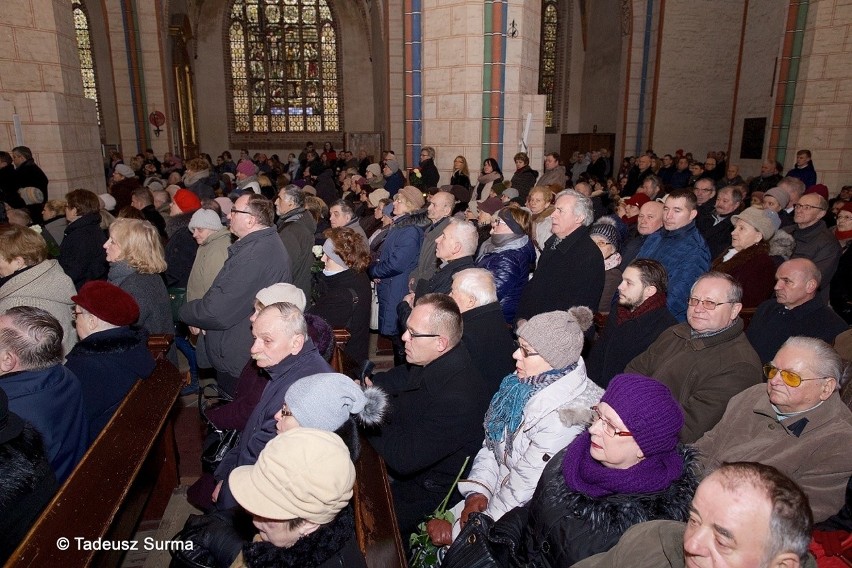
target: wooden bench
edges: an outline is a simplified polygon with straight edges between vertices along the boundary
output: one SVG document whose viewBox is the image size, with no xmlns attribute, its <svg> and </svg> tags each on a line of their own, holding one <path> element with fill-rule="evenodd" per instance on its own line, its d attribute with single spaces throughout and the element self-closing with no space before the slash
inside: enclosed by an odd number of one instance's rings
<svg viewBox="0 0 852 568">
<path fill-rule="evenodd" d="M 356 472 L 356 481 L 353 498 L 354 503 L 356 538 L 369 568 L 406 568 L 407 563 L 397 521 L 385 463 L 366 438 L 361 435 L 361 453 L 355 464 Z M 351 336 L 346 329 L 334 329 L 335 346 L 331 364 L 334 369 L 353 378 L 357 378 L 357 364 L 342 351 Z"/>
<path fill-rule="evenodd" d="M 164 356 L 172 341 L 172 336 L 150 336 L 148 345 L 157 362 L 154 373 L 147 379 L 136 383 L 111 419 L 5 565 L 9 568 L 37 568 L 54 567 L 117 566 L 124 552 L 84 550 L 74 538 L 78 537 L 90 542 L 100 539 L 113 542 L 132 540 L 140 519 L 160 519 L 174 488 L 179 484 L 178 459 L 173 426 L 173 407 L 183 384 L 183 378 L 178 371 Z M 67 550 L 60 550 L 58 543 L 61 538 L 69 539 Z M 139 549 L 143 551 L 144 543 L 139 542 Z"/>
</svg>

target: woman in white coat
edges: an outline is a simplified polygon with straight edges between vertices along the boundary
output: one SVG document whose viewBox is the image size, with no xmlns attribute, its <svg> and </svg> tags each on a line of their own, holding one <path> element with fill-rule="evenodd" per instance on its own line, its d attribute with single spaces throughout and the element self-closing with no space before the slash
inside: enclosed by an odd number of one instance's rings
<svg viewBox="0 0 852 568">
<path fill-rule="evenodd" d="M 581 356 L 584 332 L 592 324 L 592 313 L 587 307 L 574 307 L 567 311 L 548 312 L 533 317 L 518 329 L 518 348 L 513 355 L 516 362 L 516 372 L 504 378 L 485 415 L 485 442 L 475 458 L 469 477 L 459 483 L 458 490 L 466 499 L 453 507 L 454 523 L 433 519 L 426 527 L 435 545 L 448 545 L 459 533 L 470 512 L 483 512 L 496 520 L 508 511 L 529 502 L 546 463 L 586 428 L 591 419 L 591 407 L 600 400 L 603 391 L 587 377 L 585 364 Z"/>
</svg>

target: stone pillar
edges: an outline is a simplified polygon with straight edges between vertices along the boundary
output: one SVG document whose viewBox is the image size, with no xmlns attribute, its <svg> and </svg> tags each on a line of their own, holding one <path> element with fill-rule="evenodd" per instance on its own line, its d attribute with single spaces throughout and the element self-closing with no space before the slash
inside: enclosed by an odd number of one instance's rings
<svg viewBox="0 0 852 568">
<path fill-rule="evenodd" d="M 494 133 L 489 147 L 502 146 L 502 154 L 495 156 L 509 179 L 514 169 L 512 158 L 518 150 L 528 111 L 532 113 L 533 121 L 528 138 L 532 164 L 540 162 L 543 154 L 544 136 L 544 96 L 537 96 L 540 24 L 540 3 L 509 0 L 505 26 L 485 37 L 485 11 L 501 8 L 483 0 L 423 0 L 423 131 L 422 144 L 436 147 L 436 164 L 441 174 L 441 183 L 448 183 L 452 172 L 453 160 L 456 155 L 464 155 L 469 163 L 472 183 L 476 180 L 482 162 L 483 132 Z M 505 65 L 505 79 L 502 92 L 492 91 L 487 103 L 503 107 L 503 123 L 499 133 L 483 126 L 484 108 L 483 86 L 486 42 L 491 46 L 500 39 L 492 35 L 501 31 L 504 35 L 514 20 L 517 33 L 505 38 L 505 53 L 496 48 Z"/>
<path fill-rule="evenodd" d="M 832 195 L 837 195 L 842 185 L 849 184 L 852 179 L 852 66 L 848 65 L 852 57 L 852 42 L 848 40 L 852 13 L 852 4 L 839 0 L 812 0 L 809 5 L 790 131 L 784 163 L 785 172 L 794 166 L 797 149 L 810 149 L 818 175 L 818 182 L 827 185 Z"/>
<path fill-rule="evenodd" d="M 80 67 L 70 3 L 65 0 L 40 1 L 34 0 L 19 0 L 5 11 L 0 26 L 0 147 L 7 150 L 17 145 L 26 145 L 33 151 L 35 160 L 50 179 L 48 198 L 60 198 L 71 189 L 84 188 L 103 193 L 105 186 L 95 103 L 84 97 Z M 22 141 L 16 138 L 12 115 L 17 115 L 21 123 Z"/>
</svg>

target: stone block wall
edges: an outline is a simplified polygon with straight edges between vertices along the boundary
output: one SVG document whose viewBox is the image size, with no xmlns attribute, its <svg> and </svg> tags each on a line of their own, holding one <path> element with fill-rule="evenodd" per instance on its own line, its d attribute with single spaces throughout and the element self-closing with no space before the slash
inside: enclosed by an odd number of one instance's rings
<svg viewBox="0 0 852 568">
<path fill-rule="evenodd" d="M 61 197 L 70 189 L 81 187 L 101 192 L 104 188 L 97 117 L 94 103 L 84 98 L 76 42 L 69 3 L 64 1 L 20 0 L 11 10 L 5 10 L 0 26 L 0 148 L 8 150 L 17 145 L 26 145 L 33 151 L 35 160 L 50 178 L 49 197 Z M 16 138 L 13 119 L 15 113 L 20 118 L 23 141 Z"/>
</svg>

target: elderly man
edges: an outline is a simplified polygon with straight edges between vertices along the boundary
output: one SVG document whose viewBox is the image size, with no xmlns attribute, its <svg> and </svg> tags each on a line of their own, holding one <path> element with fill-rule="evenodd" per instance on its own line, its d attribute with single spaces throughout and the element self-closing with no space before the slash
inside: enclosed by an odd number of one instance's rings
<svg viewBox="0 0 852 568">
<path fill-rule="evenodd" d="M 690 518 L 687 523 L 675 521 L 652 521 L 633 525 L 622 537 L 617 545 L 607 552 L 590 557 L 576 564 L 573 568 L 677 568 L 696 567 L 741 568 L 816 568 L 816 561 L 807 553 L 813 522 L 806 494 L 793 481 L 773 467 L 753 462 L 736 462 L 724 465 L 702 481 L 693 497 Z"/>
<path fill-rule="evenodd" d="M 821 282 L 826 284 L 820 292 L 822 299 L 827 303 L 829 296 L 828 286 L 837 268 L 842 250 L 838 241 L 827 227 L 823 219 L 828 209 L 828 203 L 820 194 L 811 193 L 801 196 L 794 206 L 794 225 L 782 228 L 791 234 L 795 240 L 795 249 L 791 258 L 805 258 L 811 260 L 818 268 L 822 275 Z"/>
<path fill-rule="evenodd" d="M 152 191 L 147 188 L 138 188 L 131 193 L 131 206 L 141 212 L 145 219 L 155 226 L 160 236 L 163 240 L 167 240 L 168 236 L 166 233 L 166 222 L 164 218 L 156 208 L 154 204 L 154 197 Z"/>
<path fill-rule="evenodd" d="M 455 204 L 455 196 L 448 191 L 442 190 L 429 197 L 429 204 L 427 210 L 427 216 L 431 224 L 425 228 L 417 267 L 410 275 L 410 289 L 414 289 L 419 280 L 429 280 L 435 273 L 437 269 L 436 241 L 448 224 Z"/>
<path fill-rule="evenodd" d="M 711 178 L 701 178 L 694 183 L 693 190 L 696 196 L 697 210 L 696 220 L 704 218 L 711 217 L 715 209 L 715 202 L 717 191 L 715 184 Z"/>
<path fill-rule="evenodd" d="M 741 188 L 729 186 L 719 190 L 717 195 L 712 213 L 696 219 L 696 225 L 706 242 L 712 259 L 727 251 L 731 248 L 733 226 L 732 217 L 740 208 L 744 197 Z M 704 184 L 707 180 L 699 180 L 698 184 Z"/>
<path fill-rule="evenodd" d="M 638 373 L 655 378 L 670 388 L 685 412 L 685 423 L 680 436 L 684 443 L 694 442 L 718 422 L 731 398 L 759 381 L 761 362 L 743 333 L 743 322 L 738 316 L 741 309 L 742 288 L 736 280 L 724 273 L 710 272 L 700 277 L 693 286 L 688 299 L 687 322 L 676 325 L 663 332 L 651 346 L 627 365 L 625 373 Z"/>
<path fill-rule="evenodd" d="M 565 187 L 567 179 L 565 166 L 560 165 L 560 155 L 555 152 L 550 152 L 545 155 L 544 162 L 544 170 L 538 180 L 534 185 L 541 186 L 556 185 L 561 188 Z"/>
<path fill-rule="evenodd" d="M 429 280 L 422 279 L 417 282 L 413 298 L 418 298 L 429 293 L 449 293 L 452 286 L 452 278 L 454 274 L 462 270 L 475 267 L 474 258 L 478 244 L 478 236 L 476 228 L 472 223 L 456 218 L 451 218 L 441 233 L 435 240 L 435 254 L 440 263 L 440 267 Z"/>
<path fill-rule="evenodd" d="M 623 273 L 627 266 L 633 261 L 649 235 L 657 232 L 663 228 L 664 208 L 663 203 L 656 201 L 650 201 L 641 205 L 637 218 L 637 235 L 622 246 L 621 252 L 622 260 L 619 268 Z"/>
<path fill-rule="evenodd" d="M 804 194 L 807 188 L 807 186 L 798 178 L 788 176 L 783 178 L 778 182 L 777 187 L 783 190 L 788 196 L 788 203 L 785 208 L 785 212 L 793 214 L 795 205 Z"/>
<path fill-rule="evenodd" d="M 209 360 L 217 374 L 217 379 L 227 392 L 232 393 L 241 372 L 247 361 L 249 348 L 252 343 L 251 328 L 248 318 L 252 313 L 255 295 L 258 290 L 279 282 L 289 282 L 291 275 L 289 255 L 273 227 L 273 204 L 259 194 L 247 194 L 239 197 L 229 215 L 231 232 L 238 238 L 229 248 L 229 256 L 210 288 L 201 299 L 187 302 L 180 310 L 180 318 L 196 331 L 204 329 L 205 333 L 205 347 Z"/>
<path fill-rule="evenodd" d="M 487 386 L 492 394 L 497 391 L 503 378 L 514 370 L 515 366 L 512 354 L 516 348 L 509 330 L 502 315 L 502 310 L 498 300 L 494 277 L 488 270 L 480 268 L 470 268 L 454 274 L 450 295 L 456 302 L 462 314 L 463 326 L 462 342 L 467 348 L 475 365 L 485 380 Z"/>
<path fill-rule="evenodd" d="M 636 163 L 629 171 L 627 183 L 621 193 L 621 197 L 628 197 L 633 195 L 642 185 L 646 177 L 654 173 L 651 167 L 652 163 L 651 156 L 644 154 L 637 158 Z"/>
<path fill-rule="evenodd" d="M 658 176 L 651 174 L 644 179 L 641 185 L 637 190 L 637 193 L 642 193 L 648 196 L 652 200 L 653 200 L 660 196 L 662 192 L 662 181 Z"/>
<path fill-rule="evenodd" d="M 8 395 L 9 409 L 34 426 L 42 435 L 47 456 L 60 484 L 66 479 L 83 456 L 88 446 L 88 426 L 84 412 L 81 386 L 77 377 L 62 365 L 62 328 L 56 318 L 40 308 L 21 306 L 10 309 L 0 316 L 0 386 Z"/>
<path fill-rule="evenodd" d="M 618 309 L 611 310 L 605 327 L 600 338 L 595 342 L 588 357 L 588 376 L 600 386 L 606 388 L 613 376 L 623 372 L 628 363 L 647 349 L 664 331 L 677 323 L 666 307 L 666 296 L 668 280 L 665 269 L 659 262 L 649 259 L 638 259 L 629 264 L 622 274 L 622 281 L 618 288 Z"/>
<path fill-rule="evenodd" d="M 697 215 L 695 194 L 687 190 L 675 190 L 667 196 L 664 206 L 664 230 L 649 236 L 638 253 L 636 258 L 649 258 L 661 262 L 666 269 L 669 280 L 667 304 L 669 310 L 680 323 L 686 319 L 686 301 L 690 288 L 698 277 L 709 269 L 711 257 L 706 243 L 696 227 L 695 220 Z"/>
<path fill-rule="evenodd" d="M 401 534 L 407 539 L 419 523 L 437 507 L 448 493 L 466 458 L 475 456 L 482 443 L 482 420 L 491 395 L 462 341 L 462 316 L 454 300 L 443 294 L 429 294 L 419 299 L 409 318 L 403 337 L 407 364 L 373 376 L 373 383 L 383 389 L 392 398 L 389 421 L 367 438 L 386 462 L 393 481 L 391 485 Z M 457 494 L 449 501 L 456 502 L 462 498 Z"/>
<path fill-rule="evenodd" d="M 332 372 L 331 368 L 319 352 L 307 333 L 307 324 L 303 315 L 297 306 L 283 301 L 265 307 L 256 318 L 252 330 L 254 340 L 250 352 L 258 367 L 266 371 L 270 379 L 264 388 L 260 399 L 250 415 L 237 446 L 228 453 L 217 468 L 214 476 L 218 483 L 213 498 L 219 510 L 232 509 L 236 504 L 225 481 L 234 468 L 255 463 L 262 449 L 277 433 L 275 415 L 283 407 L 285 394 L 291 385 L 301 378 L 319 373 Z"/>
<path fill-rule="evenodd" d="M 279 217 L 277 223 L 277 230 L 291 261 L 292 282 L 305 293 L 306 297 L 311 297 L 312 277 L 312 269 L 315 259 L 312 251 L 315 241 L 316 223 L 312 215 L 304 208 L 305 198 L 302 189 L 294 185 L 289 185 L 279 190 L 275 205 Z"/>
<path fill-rule="evenodd" d="M 751 180 L 749 184 L 749 194 L 756 192 L 765 192 L 777 186 L 783 177 L 780 174 L 782 167 L 776 160 L 765 160 L 761 165 L 760 174 Z"/>
<path fill-rule="evenodd" d="M 768 382 L 749 388 L 732 399 L 721 421 L 695 443 L 706 469 L 711 470 L 725 462 L 747 459 L 774 466 L 797 482 L 808 496 L 815 521 L 822 521 L 838 511 L 843 502 L 846 485 L 852 471 L 852 452 L 843 450 L 852 438 L 852 413 L 838 395 L 838 378 L 842 375 L 843 365 L 839 355 L 825 342 L 815 338 L 793 337 L 788 339 L 764 370 Z"/>
<path fill-rule="evenodd" d="M 817 294 L 822 276 L 815 264 L 808 259 L 792 259 L 783 263 L 776 271 L 775 298 L 770 298 L 759 305 L 751 321 L 746 335 L 763 363 L 769 360 L 789 337 L 796 336 L 816 337 L 832 345 L 837 336 L 848 329 L 846 322 L 831 309 Z"/>
<path fill-rule="evenodd" d="M 535 272 L 521 295 L 516 315 L 518 320 L 526 320 L 537 314 L 558 310 L 566 310 L 573 306 L 586 306 L 594 312 L 598 307 L 605 280 L 603 258 L 597 246 L 589 235 L 589 227 L 593 221 L 592 205 L 590 199 L 573 190 L 566 190 L 557 194 L 554 211 L 551 215 L 552 223 L 552 236 L 546 241 Z"/>
<path fill-rule="evenodd" d="M 366 233 L 360 224 L 359 219 L 355 214 L 351 203 L 345 199 L 339 199 L 333 203 L 329 209 L 329 221 L 332 228 L 339 228 L 343 227 L 352 229 L 361 236 L 364 240 L 365 245 L 369 248 L 369 242 Z"/>
</svg>

